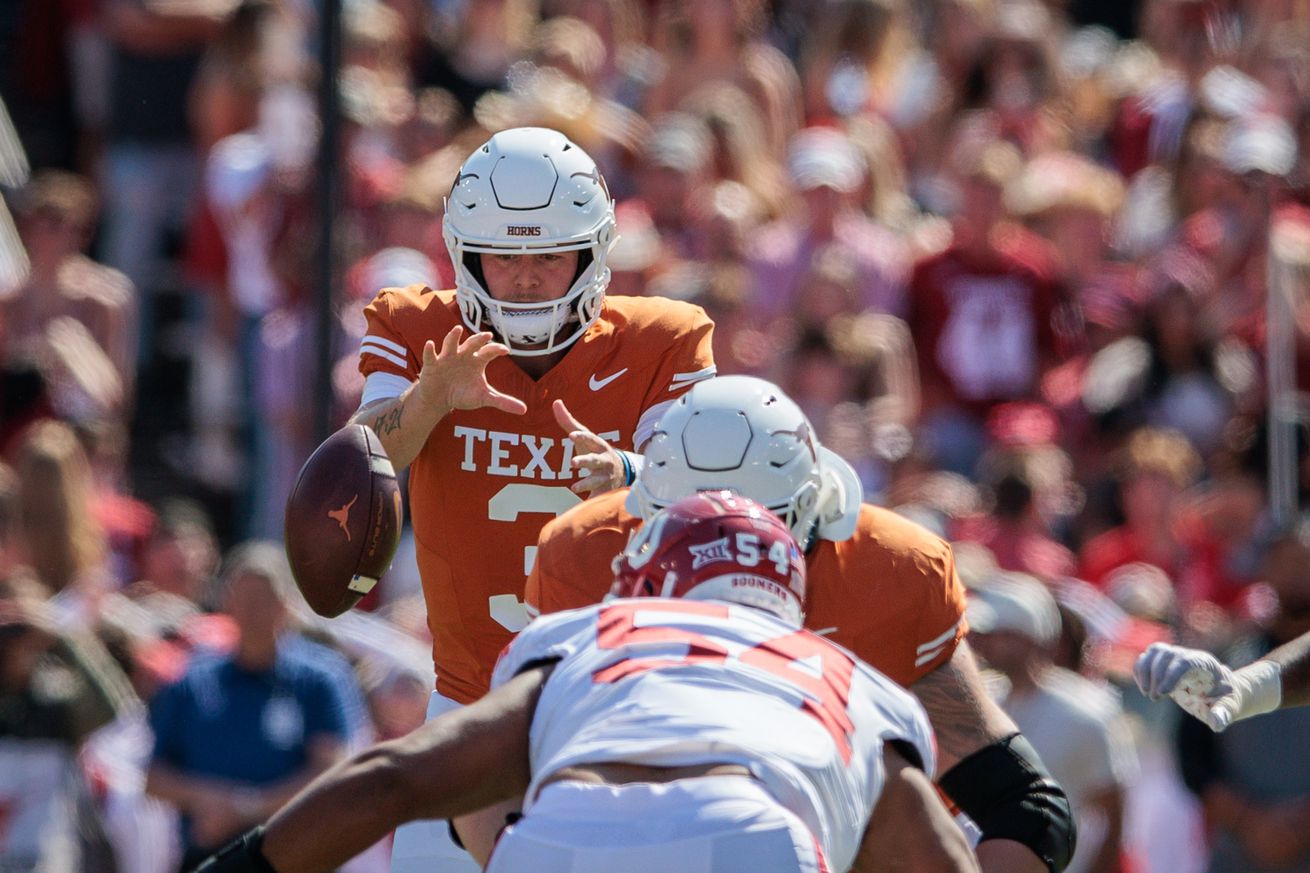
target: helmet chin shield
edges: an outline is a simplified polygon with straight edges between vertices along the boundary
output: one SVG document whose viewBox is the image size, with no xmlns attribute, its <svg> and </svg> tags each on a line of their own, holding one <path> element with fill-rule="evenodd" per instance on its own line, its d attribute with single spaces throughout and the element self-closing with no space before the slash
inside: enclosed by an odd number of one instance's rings
<svg viewBox="0 0 1310 873">
<path fill-rule="evenodd" d="M 542 128 L 517 128 L 497 133 L 466 160 L 447 199 L 442 233 L 456 273 L 456 296 L 464 323 L 471 330 L 492 329 L 513 354 L 525 356 L 552 354 L 575 343 L 598 317 L 611 274 L 606 260 L 616 238 L 612 200 L 593 160 L 559 132 Z M 582 267 L 563 296 L 539 302 L 498 301 L 485 287 L 479 257 L 484 254 L 507 255 L 556 254 L 579 251 Z"/>
</svg>

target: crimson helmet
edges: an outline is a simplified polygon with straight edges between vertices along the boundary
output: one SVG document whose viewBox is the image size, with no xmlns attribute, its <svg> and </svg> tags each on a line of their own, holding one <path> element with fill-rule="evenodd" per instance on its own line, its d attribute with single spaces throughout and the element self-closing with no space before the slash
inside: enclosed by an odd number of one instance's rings
<svg viewBox="0 0 1310 873">
<path fill-rule="evenodd" d="M 619 597 L 655 596 L 728 601 L 762 609 L 798 627 L 802 622 L 806 590 L 804 561 L 793 535 L 780 518 L 762 505 L 729 491 L 706 491 L 676 501 L 653 515 L 634 535 L 626 548 L 615 560 L 615 581 L 610 594 Z"/>
</svg>

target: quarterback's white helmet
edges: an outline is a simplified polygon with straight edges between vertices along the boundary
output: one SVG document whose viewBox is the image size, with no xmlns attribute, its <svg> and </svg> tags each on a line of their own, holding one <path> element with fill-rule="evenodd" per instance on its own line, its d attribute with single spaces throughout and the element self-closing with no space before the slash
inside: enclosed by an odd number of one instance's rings
<svg viewBox="0 0 1310 873">
<path fill-rule="evenodd" d="M 611 273 L 606 261 L 616 236 L 613 203 L 595 162 L 578 146 L 558 131 L 542 128 L 516 128 L 497 133 L 465 161 L 447 199 L 442 231 L 456 274 L 456 293 L 463 320 L 471 331 L 490 327 L 516 355 L 540 355 L 558 351 L 575 342 L 597 318 Z M 479 254 L 541 254 L 579 251 L 579 271 L 565 296 L 544 302 L 516 303 L 494 300 L 483 284 Z"/>
<path fill-rule="evenodd" d="M 644 451 L 644 464 L 627 500 L 628 511 L 645 519 L 680 499 L 700 491 L 730 489 L 780 515 L 798 541 L 804 548 L 812 536 L 839 541 L 853 536 L 863 495 L 859 479 L 848 463 L 819 444 L 810 423 L 800 408 L 772 383 L 749 376 L 724 376 L 697 383 L 664 413 Z"/>
</svg>

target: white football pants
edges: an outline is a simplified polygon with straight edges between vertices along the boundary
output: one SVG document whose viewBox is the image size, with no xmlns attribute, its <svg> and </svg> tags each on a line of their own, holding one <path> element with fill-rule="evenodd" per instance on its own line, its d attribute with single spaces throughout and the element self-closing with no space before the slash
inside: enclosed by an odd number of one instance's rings
<svg viewBox="0 0 1310 873">
<path fill-rule="evenodd" d="M 783 807 L 755 780 L 740 776 L 709 776 L 668 782 L 604 785 L 567 781 L 547 784 L 524 817 L 504 831 L 490 858 L 486 873 L 733 873 L 828 873 L 822 853 L 812 834 L 796 815 Z"/>
</svg>

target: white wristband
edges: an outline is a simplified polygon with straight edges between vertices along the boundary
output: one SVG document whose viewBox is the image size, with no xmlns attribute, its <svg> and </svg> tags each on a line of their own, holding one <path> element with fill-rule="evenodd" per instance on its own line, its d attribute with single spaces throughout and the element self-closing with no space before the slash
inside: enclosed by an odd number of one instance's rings
<svg viewBox="0 0 1310 873">
<path fill-rule="evenodd" d="M 1241 704 L 1234 716 L 1234 720 L 1242 719 L 1272 711 L 1278 708 L 1282 700 L 1281 666 L 1275 662 L 1266 660 L 1258 660 L 1234 672 L 1234 682 Z"/>
</svg>

